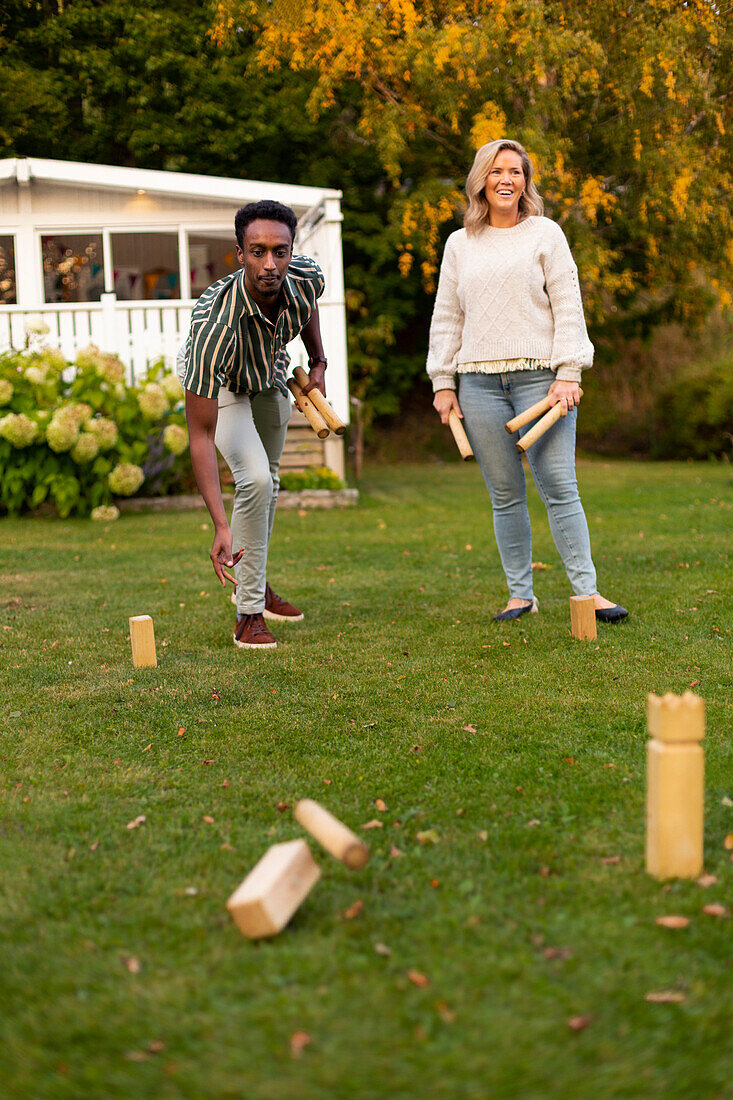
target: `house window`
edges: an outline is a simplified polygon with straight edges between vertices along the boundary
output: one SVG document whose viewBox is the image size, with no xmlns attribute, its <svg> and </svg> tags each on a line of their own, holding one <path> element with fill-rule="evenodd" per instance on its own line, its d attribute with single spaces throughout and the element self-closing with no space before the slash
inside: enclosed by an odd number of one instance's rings
<svg viewBox="0 0 733 1100">
<path fill-rule="evenodd" d="M 128 232 L 111 234 L 112 256 L 114 271 L 114 288 L 119 301 L 180 299 L 180 274 L 177 232 Z"/>
<path fill-rule="evenodd" d="M 237 245 L 232 233 L 223 231 L 219 233 L 188 233 L 191 286 L 192 297 L 198 297 L 211 284 L 239 267 L 235 249 Z"/>
<path fill-rule="evenodd" d="M 12 236 L 0 235 L 0 304 L 9 305 L 17 303 L 15 266 L 14 240 Z"/>
<path fill-rule="evenodd" d="M 50 303 L 70 303 L 99 301 L 104 288 L 103 246 L 101 233 L 57 233 L 42 236 L 42 250 L 45 302 Z"/>
</svg>

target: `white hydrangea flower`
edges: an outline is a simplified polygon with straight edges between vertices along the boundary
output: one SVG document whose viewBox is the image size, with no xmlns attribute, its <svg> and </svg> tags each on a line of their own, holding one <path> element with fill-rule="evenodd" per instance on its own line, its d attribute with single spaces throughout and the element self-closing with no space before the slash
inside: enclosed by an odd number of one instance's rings
<svg viewBox="0 0 733 1100">
<path fill-rule="evenodd" d="M 0 406 L 7 405 L 10 401 L 13 394 L 13 387 L 11 382 L 5 379 L 0 379 Z"/>
<path fill-rule="evenodd" d="M 0 420 L 0 435 L 11 443 L 15 448 L 23 448 L 30 445 L 35 440 L 38 433 L 38 425 L 24 414 L 9 413 Z"/>
<path fill-rule="evenodd" d="M 163 436 L 164 446 L 173 454 L 178 456 L 184 453 L 188 446 L 188 435 L 187 431 L 184 427 L 174 424 L 170 424 L 164 429 Z"/>
<path fill-rule="evenodd" d="M 161 384 L 163 389 L 171 404 L 176 404 L 184 398 L 184 391 L 180 381 L 176 374 L 171 373 L 164 376 Z"/>
<path fill-rule="evenodd" d="M 50 331 L 49 327 L 43 320 L 39 314 L 29 314 L 25 320 L 24 327 L 26 334 L 41 335 L 47 335 Z"/>
<path fill-rule="evenodd" d="M 110 522 L 119 518 L 120 513 L 118 508 L 114 505 L 108 506 L 102 505 L 93 509 L 91 513 L 91 520 L 98 521 Z"/>
<path fill-rule="evenodd" d="M 74 461 L 80 464 L 88 462 L 95 458 L 99 452 L 99 444 L 94 435 L 88 432 L 82 432 L 78 437 L 71 451 L 71 455 Z"/>
<path fill-rule="evenodd" d="M 169 409 L 169 403 L 165 392 L 162 386 L 156 383 L 149 383 L 144 386 L 142 390 L 138 395 L 138 403 L 143 414 L 147 418 L 152 420 L 161 418 Z"/>
<path fill-rule="evenodd" d="M 96 437 L 100 450 L 108 450 L 116 445 L 118 438 L 118 430 L 116 424 L 111 419 L 102 417 L 97 417 L 87 421 L 84 427 L 86 432 L 91 432 Z"/>
<path fill-rule="evenodd" d="M 46 371 L 39 366 L 31 365 L 24 372 L 25 378 L 34 385 L 41 385 L 45 383 L 47 378 Z"/>
<path fill-rule="evenodd" d="M 70 418 L 59 417 L 58 411 L 52 418 L 46 430 L 46 439 L 50 448 L 57 453 L 68 451 L 75 445 L 79 435 L 79 428 Z"/>
<path fill-rule="evenodd" d="M 136 465 L 124 463 L 115 467 L 108 476 L 108 484 L 113 493 L 122 496 L 132 496 L 142 484 L 144 480 L 144 474 L 142 468 Z"/>
</svg>

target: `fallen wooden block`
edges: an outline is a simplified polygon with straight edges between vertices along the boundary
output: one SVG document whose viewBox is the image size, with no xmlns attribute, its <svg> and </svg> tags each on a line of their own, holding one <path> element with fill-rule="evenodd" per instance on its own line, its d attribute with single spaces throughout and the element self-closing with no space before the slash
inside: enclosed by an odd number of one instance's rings
<svg viewBox="0 0 733 1100">
<path fill-rule="evenodd" d="M 597 636 L 594 597 L 590 596 L 570 596 L 571 629 L 573 636 L 581 640 L 595 640 Z"/>
<path fill-rule="evenodd" d="M 157 658 L 152 617 L 148 615 L 129 617 L 129 623 L 132 653 L 132 659 L 134 667 L 157 667 Z"/>
<path fill-rule="evenodd" d="M 331 405 L 318 389 L 314 387 L 306 396 L 312 403 L 323 418 L 329 428 L 337 435 L 343 435 L 346 431 L 346 426 L 340 419 Z M 309 384 L 309 377 L 300 365 L 294 367 L 293 376 L 301 389 Z"/>
<path fill-rule="evenodd" d="M 453 407 L 449 414 L 449 420 L 448 422 L 463 461 L 470 461 L 475 458 L 474 454 L 461 420 Z"/>
<path fill-rule="evenodd" d="M 333 856 L 351 869 L 359 869 L 369 861 L 369 849 L 358 836 L 315 800 L 305 799 L 299 801 L 294 808 L 294 815 L 297 821 Z"/>
<path fill-rule="evenodd" d="M 647 805 L 646 868 L 648 873 L 658 878 L 697 878 L 703 870 L 704 785 L 704 751 L 699 743 L 705 735 L 705 709 L 703 699 L 688 691 L 682 696 L 649 694 L 647 698 L 647 726 L 651 738 L 647 747 Z"/>
<path fill-rule="evenodd" d="M 276 935 L 284 928 L 322 874 L 305 839 L 296 840 L 272 845 L 226 902 L 227 908 L 242 934 L 252 939 Z"/>
</svg>

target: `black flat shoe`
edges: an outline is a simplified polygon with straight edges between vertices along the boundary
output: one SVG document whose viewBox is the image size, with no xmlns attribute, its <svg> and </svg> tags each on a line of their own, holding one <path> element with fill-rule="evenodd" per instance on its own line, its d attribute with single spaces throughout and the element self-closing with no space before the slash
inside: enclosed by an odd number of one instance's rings
<svg viewBox="0 0 733 1100">
<path fill-rule="evenodd" d="M 614 605 L 610 608 L 598 609 L 595 610 L 595 616 L 597 620 L 607 623 L 614 623 L 619 622 L 628 617 L 629 613 L 622 605 Z"/>
<path fill-rule="evenodd" d="M 493 618 L 494 621 L 502 621 L 515 620 L 529 612 L 536 613 L 539 611 L 537 598 L 533 598 L 526 606 L 506 610 L 497 614 Z"/>
</svg>

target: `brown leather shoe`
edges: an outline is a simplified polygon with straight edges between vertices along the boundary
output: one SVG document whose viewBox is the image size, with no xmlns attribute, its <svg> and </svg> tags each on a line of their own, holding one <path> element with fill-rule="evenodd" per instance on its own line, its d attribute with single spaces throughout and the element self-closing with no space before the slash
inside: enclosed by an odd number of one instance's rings
<svg viewBox="0 0 733 1100">
<path fill-rule="evenodd" d="M 236 645 L 241 648 L 264 649 L 276 648 L 277 642 L 264 623 L 263 614 L 248 614 L 237 622 L 233 638 Z"/>
<path fill-rule="evenodd" d="M 303 613 L 293 605 L 283 599 L 272 590 L 268 582 L 266 586 L 265 599 L 264 618 L 277 621 L 286 622 L 295 622 L 302 621 L 304 617 Z"/>
</svg>

